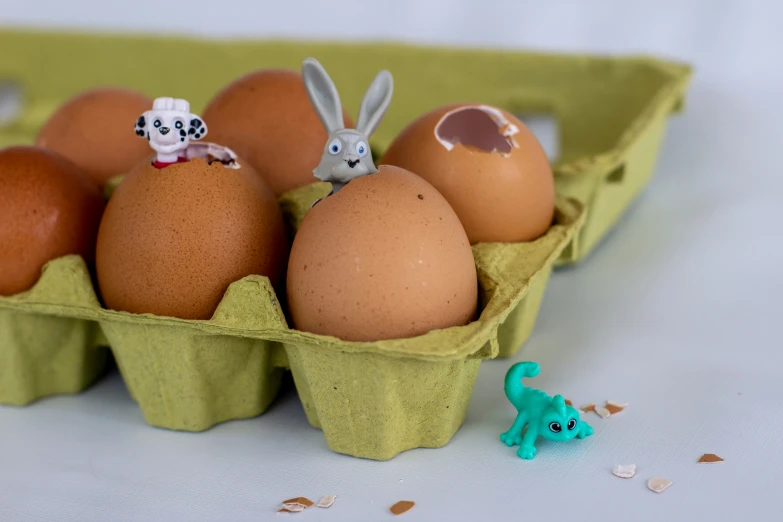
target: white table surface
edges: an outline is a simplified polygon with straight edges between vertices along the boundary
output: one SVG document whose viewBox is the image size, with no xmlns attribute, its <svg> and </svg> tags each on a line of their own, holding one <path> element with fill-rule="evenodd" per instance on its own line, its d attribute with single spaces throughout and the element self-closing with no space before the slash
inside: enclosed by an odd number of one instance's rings
<svg viewBox="0 0 783 522">
<path fill-rule="evenodd" d="M 202 1 L 156 1 L 113 2 L 0 0 L 0 23 L 39 27 L 56 26 L 254 36 L 335 37 L 349 30 L 354 38 L 382 37 L 427 42 L 618 52 L 645 51 L 689 61 L 697 66 L 686 112 L 672 120 L 653 183 L 612 235 L 579 267 L 554 273 L 533 336 L 514 361 L 496 360 L 482 365 L 464 426 L 444 449 L 407 451 L 387 463 L 362 460 L 331 453 L 320 431 L 310 427 L 292 389 L 261 418 L 227 423 L 200 434 L 175 433 L 147 426 L 116 372 L 80 396 L 49 398 L 27 408 L 0 407 L 0 521 L 244 521 L 277 520 L 369 521 L 393 519 L 387 508 L 402 498 L 416 501 L 416 507 L 398 520 L 610 520 L 731 521 L 757 516 L 780 521 L 779 496 L 783 465 L 782 351 L 777 331 L 783 309 L 781 163 L 773 158 L 783 150 L 780 50 L 783 40 L 775 35 L 782 10 L 771 2 L 625 2 L 493 2 L 399 1 L 389 5 L 307 1 L 309 8 L 225 0 L 219 4 L 253 16 L 219 17 Z M 540 361 L 543 373 L 532 383 L 546 391 L 562 393 L 580 403 L 613 399 L 631 402 L 624 414 L 605 420 L 590 416 L 596 435 L 580 443 L 542 444 L 534 461 L 523 461 L 497 440 L 516 413 L 502 394 L 502 378 L 511 362 L 525 359 Z M 324 494 L 339 495 L 332 509 L 276 516 L 279 501 L 299 494 L 315 499 Z M 631 481 L 614 477 L 609 470 L 616 463 L 635 463 L 640 471 Z M 659 496 L 645 488 L 648 477 L 666 477 L 675 483 Z M 344 23 L 346 9 L 360 19 L 386 19 L 386 28 Z M 706 451 L 726 458 L 722 464 L 696 465 L 696 459 Z"/>
</svg>

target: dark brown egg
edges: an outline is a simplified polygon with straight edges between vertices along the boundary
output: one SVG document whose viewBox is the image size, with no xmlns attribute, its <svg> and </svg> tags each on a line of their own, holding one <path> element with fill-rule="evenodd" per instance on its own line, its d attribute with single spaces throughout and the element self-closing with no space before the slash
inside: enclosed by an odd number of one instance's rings
<svg viewBox="0 0 783 522">
<path fill-rule="evenodd" d="M 251 164 L 262 176 L 276 195 L 317 181 L 313 175 L 313 170 L 319 163 L 328 136 L 307 96 L 301 75 L 296 72 L 280 69 L 268 69 L 251 73 L 238 79 L 226 87 L 214 97 L 202 114 L 203 118 L 209 125 L 210 140 L 229 147 Z M 354 124 L 344 111 L 344 122 L 348 128 Z"/>
<path fill-rule="evenodd" d="M 56 110 L 42 128 L 37 138 L 36 145 L 57 152 L 85 171 L 97 184 L 102 185 L 111 177 L 127 172 L 149 155 L 149 144 L 134 133 L 134 124 L 142 113 L 152 108 L 153 100 L 138 92 L 119 88 L 99 88 L 84 92 L 66 102 Z"/>
<path fill-rule="evenodd" d="M 283 217 L 275 197 L 257 173 L 240 159 L 240 169 L 230 169 L 217 162 L 210 164 L 201 159 L 157 169 L 146 159 L 127 175 L 113 193 L 101 223 L 97 245 L 97 273 L 101 293 L 108 308 L 137 313 L 149 313 L 186 319 L 209 319 L 231 283 L 251 274 L 266 275 L 278 289 L 282 289 L 288 251 Z"/>
<path fill-rule="evenodd" d="M 12 147 L 0 151 L 0 295 L 11 295 L 30 289 L 40 277 L 42 266 L 49 261 L 68 254 L 80 254 L 88 264 L 93 264 L 95 241 L 104 205 L 101 192 L 88 176 L 67 160 L 52 152 L 32 147 Z"/>
<path fill-rule="evenodd" d="M 406 170 L 390 166 L 381 166 L 378 173 L 355 178 L 337 193 L 322 200 L 308 211 L 295 237 L 288 266 L 287 290 L 291 315 L 297 329 L 353 341 L 371 341 L 417 336 L 431 330 L 466 324 L 473 319 L 477 308 L 478 282 L 471 246 L 457 216 L 442 196 L 426 181 Z"/>
<path fill-rule="evenodd" d="M 520 242 L 533 240 L 544 234 L 551 225 L 554 213 L 555 191 L 553 173 L 545 153 L 536 137 L 522 122 L 506 111 L 483 105 L 452 105 L 435 109 L 414 121 L 399 134 L 388 148 L 379 163 L 398 166 L 410 170 L 428 181 L 446 198 L 460 218 L 471 242 Z"/>
</svg>

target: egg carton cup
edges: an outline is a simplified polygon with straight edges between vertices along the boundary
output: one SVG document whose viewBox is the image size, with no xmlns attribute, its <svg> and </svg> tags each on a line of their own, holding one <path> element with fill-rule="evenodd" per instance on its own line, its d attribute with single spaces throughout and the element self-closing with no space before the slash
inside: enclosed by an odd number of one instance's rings
<svg viewBox="0 0 783 522">
<path fill-rule="evenodd" d="M 0 299 L 0 316 L 31 324 L 24 334 L 0 337 L 0 360 L 5 362 L 0 373 L 0 403 L 25 394 L 31 382 L 46 382 L 51 369 L 72 387 L 39 387 L 37 396 L 79 391 L 92 381 L 106 354 L 96 347 L 96 325 L 100 325 L 131 396 L 137 401 L 148 424 L 174 430 L 201 431 L 228 420 L 254 417 L 264 412 L 275 398 L 285 369 L 290 368 L 309 423 L 323 430 L 329 447 L 337 452 L 382 461 L 410 448 L 444 446 L 463 422 L 481 360 L 516 351 L 530 333 L 548 275 L 556 258 L 569 244 L 584 221 L 584 207 L 577 201 L 559 198 L 554 223 L 546 235 L 531 243 L 473 245 L 481 292 L 481 317 L 467 325 L 437 330 L 413 338 L 372 342 L 351 342 L 289 329 L 278 299 L 266 276 L 248 276 L 230 285 L 211 320 L 201 321 L 101 309 L 86 265 L 79 256 L 62 257 L 47 264 L 37 284 L 27 293 Z M 293 231 L 312 203 L 329 192 L 329 184 L 317 183 L 282 195 L 280 202 Z M 48 353 L 69 352 L 68 364 L 8 354 L 37 353 L 46 348 Z M 48 330 L 48 321 L 76 334 L 52 344 L 56 331 Z"/>
<path fill-rule="evenodd" d="M 613 56 L 427 47 L 395 44 L 258 41 L 219 42 L 184 38 L 44 32 L 0 29 L 0 48 L 14 51 L 0 54 L 0 90 L 17 91 L 21 109 L 16 115 L 0 118 L 0 146 L 19 143 L 33 143 L 39 128 L 63 101 L 85 89 L 103 85 L 120 85 L 141 91 L 154 98 L 170 91 L 188 99 L 197 114 L 214 94 L 235 78 L 258 68 L 280 67 L 299 71 L 304 57 L 317 57 L 335 81 L 348 114 L 356 114 L 365 89 L 380 69 L 391 70 L 395 83 L 394 99 L 370 144 L 376 158 L 411 120 L 432 109 L 450 103 L 476 102 L 501 107 L 525 120 L 530 116 L 552 116 L 558 123 L 559 152 L 552 160 L 558 194 L 579 200 L 588 207 L 588 216 L 576 242 L 563 252 L 557 264 L 574 263 L 586 257 L 615 225 L 652 177 L 669 115 L 682 109 L 692 70 L 687 64 L 644 56 Z M 160 60 L 161 49 L 177 49 L 177 61 Z M 209 74 L 204 74 L 204 64 L 209 63 Z"/>
<path fill-rule="evenodd" d="M 9 297 L 0 297 L 0 404 L 23 406 L 50 395 L 78 393 L 91 385 L 106 369 L 108 358 L 108 348 L 97 323 L 89 319 L 80 319 L 68 314 L 68 310 L 78 310 L 100 307 L 83 261 L 78 258 L 60 258 L 44 267 L 42 277 L 31 290 Z M 43 306 L 44 312 L 32 311 Z"/>
</svg>

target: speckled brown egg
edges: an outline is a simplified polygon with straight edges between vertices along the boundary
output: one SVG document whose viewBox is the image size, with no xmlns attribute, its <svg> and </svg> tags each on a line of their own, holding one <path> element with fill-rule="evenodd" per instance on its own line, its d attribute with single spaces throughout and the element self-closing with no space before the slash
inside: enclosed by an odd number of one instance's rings
<svg viewBox="0 0 783 522">
<path fill-rule="evenodd" d="M 420 117 L 403 130 L 388 148 L 379 163 L 399 166 L 414 172 L 428 181 L 443 194 L 459 216 L 471 242 L 521 242 L 534 240 L 546 232 L 553 221 L 555 193 L 553 173 L 545 152 L 534 134 L 520 121 L 508 112 L 484 105 L 451 105 L 436 109 Z"/>
<path fill-rule="evenodd" d="M 287 289 L 291 316 L 297 329 L 353 341 L 371 341 L 415 336 L 429 331 L 469 323 L 476 313 L 478 290 L 476 270 L 469 241 L 456 215 L 443 197 L 426 181 L 406 170 L 390 166 L 381 166 L 378 173 L 356 178 L 337 193 L 322 200 L 308 211 L 295 237 L 288 266 Z"/>
<path fill-rule="evenodd" d="M 143 94 L 127 89 L 108 87 L 86 91 L 68 100 L 55 111 L 42 128 L 36 140 L 36 145 L 52 150 L 66 157 L 83 170 L 98 184 L 103 185 L 110 177 L 127 172 L 149 155 L 149 144 L 134 133 L 134 124 L 142 113 L 152 108 L 153 100 Z"/>
<path fill-rule="evenodd" d="M 272 192 L 253 169 L 240 160 L 241 169 L 230 169 L 215 161 L 210 165 L 202 159 L 193 160 L 157 169 L 146 159 L 126 176 L 111 196 L 101 223 L 97 244 L 97 274 L 101 293 L 107 308 L 137 313 L 149 313 L 186 319 L 210 319 L 231 282 L 252 274 L 266 275 L 278 288 L 282 288 L 287 255 L 287 241 L 282 214 Z"/>
<path fill-rule="evenodd" d="M 210 139 L 227 146 L 246 159 L 263 177 L 276 195 L 317 181 L 313 175 L 313 170 L 319 163 L 327 138 L 327 133 L 308 99 L 301 75 L 297 72 L 281 69 L 267 69 L 250 73 L 238 79 L 219 92 L 210 102 L 202 115 L 209 125 Z M 344 122 L 347 127 L 353 127 L 351 119 L 344 110 Z"/>
<path fill-rule="evenodd" d="M 32 147 L 12 147 L 0 151 L 0 295 L 11 295 L 30 289 L 40 277 L 42 267 L 49 261 L 68 254 L 80 254 L 89 265 L 93 262 L 95 241 L 104 205 L 101 193 L 88 176 L 67 160 L 52 152 Z"/>
</svg>

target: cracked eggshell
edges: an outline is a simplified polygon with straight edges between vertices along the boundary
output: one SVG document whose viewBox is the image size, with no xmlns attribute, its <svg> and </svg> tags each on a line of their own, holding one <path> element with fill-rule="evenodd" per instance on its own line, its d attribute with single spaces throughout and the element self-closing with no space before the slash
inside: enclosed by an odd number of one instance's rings
<svg viewBox="0 0 783 522">
<path fill-rule="evenodd" d="M 456 215 L 445 199 L 427 182 L 410 172 L 393 166 L 381 166 L 378 173 L 355 178 L 337 193 L 322 200 L 308 211 L 294 239 L 288 267 L 288 301 L 295 328 L 303 331 L 332 336 L 349 341 L 373 341 L 417 336 L 432 330 L 466 324 L 475 318 L 478 299 L 477 275 L 469 241 Z"/>
<path fill-rule="evenodd" d="M 186 319 L 210 319 L 230 283 L 252 274 L 265 275 L 281 291 L 287 254 L 287 240 L 282 214 L 275 197 L 255 171 L 239 159 L 240 169 L 227 168 L 218 162 L 208 163 L 201 158 L 156 169 L 147 158 L 126 176 L 111 196 L 100 227 L 97 244 L 97 272 L 100 291 L 108 308 L 136 313 L 149 313 Z"/>
<path fill-rule="evenodd" d="M 153 100 L 145 95 L 128 89 L 107 87 L 86 91 L 68 100 L 55 111 L 43 126 L 36 140 L 36 145 L 59 153 L 84 171 L 99 185 L 105 184 L 111 177 L 128 172 L 149 154 L 149 146 L 146 140 L 139 138 L 133 131 L 133 124 L 143 112 L 152 108 Z"/>
<path fill-rule="evenodd" d="M 89 266 L 93 264 L 96 237 L 104 206 L 103 198 L 99 189 L 87 175 L 70 162 L 53 152 L 33 147 L 21 146 L 0 150 L 0 295 L 12 295 L 28 289 L 37 281 L 45 264 L 53 259 L 70 254 L 80 254 Z"/>
<path fill-rule="evenodd" d="M 266 69 L 250 73 L 229 84 L 212 99 L 202 114 L 203 119 L 208 123 L 210 140 L 229 147 L 246 160 L 265 180 L 277 197 L 284 192 L 316 182 L 312 170 L 319 164 L 328 136 L 306 93 L 301 75 L 297 72 L 281 69 Z M 347 128 L 353 128 L 353 122 L 344 110 L 344 121 Z"/>
<path fill-rule="evenodd" d="M 520 242 L 533 240 L 544 234 L 551 225 L 554 214 L 555 189 L 553 174 L 545 152 L 534 134 L 520 121 L 508 112 L 484 105 L 459 104 L 441 107 L 423 115 L 406 127 L 394 140 L 378 163 L 402 167 L 424 178 L 443 194 L 460 218 L 471 242 Z"/>
</svg>

